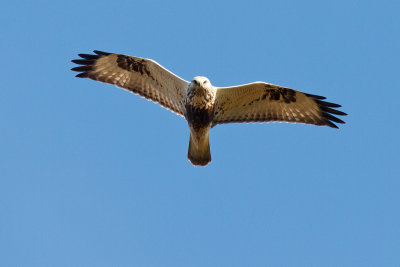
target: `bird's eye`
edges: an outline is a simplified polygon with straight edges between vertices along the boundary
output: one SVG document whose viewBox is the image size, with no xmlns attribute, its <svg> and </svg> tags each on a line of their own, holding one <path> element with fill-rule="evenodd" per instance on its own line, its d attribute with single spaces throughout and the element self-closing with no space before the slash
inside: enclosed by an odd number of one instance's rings
<svg viewBox="0 0 400 267">
<path fill-rule="evenodd" d="M 202 83 L 205 84 L 209 82 L 206 80 Z"/>
</svg>

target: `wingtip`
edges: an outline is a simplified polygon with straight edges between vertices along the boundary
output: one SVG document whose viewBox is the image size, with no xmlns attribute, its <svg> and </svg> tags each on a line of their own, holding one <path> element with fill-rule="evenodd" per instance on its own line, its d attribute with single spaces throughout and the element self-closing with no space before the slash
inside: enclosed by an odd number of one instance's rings
<svg viewBox="0 0 400 267">
<path fill-rule="evenodd" d="M 89 71 L 93 70 L 93 67 L 90 65 L 86 65 L 84 66 L 80 66 L 72 68 L 70 69 L 73 71 L 79 71 L 77 72 L 85 71 Z"/>
<path fill-rule="evenodd" d="M 90 60 L 94 60 L 99 58 L 99 55 L 87 54 L 86 54 L 80 53 L 82 54 L 78 54 L 78 56 L 84 59 Z"/>
<path fill-rule="evenodd" d="M 306 92 L 306 96 L 314 98 L 320 100 L 326 99 L 326 97 L 318 95 L 312 94 L 307 94 Z"/>
<path fill-rule="evenodd" d="M 98 55 L 105 56 L 112 54 L 107 52 L 97 50 L 93 50 L 94 53 Z"/>
<path fill-rule="evenodd" d="M 88 77 L 88 73 L 87 72 L 84 72 L 80 73 L 76 75 L 75 76 L 75 77 L 80 78 L 87 78 Z"/>
<path fill-rule="evenodd" d="M 90 65 L 94 63 L 96 61 L 92 59 L 73 59 L 75 60 L 71 60 L 71 62 L 79 65 Z"/>
<path fill-rule="evenodd" d="M 332 128 L 339 129 L 339 128 L 335 123 L 345 124 L 345 122 L 333 115 L 345 116 L 348 114 L 346 113 L 336 109 L 342 107 L 341 105 L 334 103 L 324 101 L 321 99 L 325 99 L 327 98 L 321 96 L 310 94 L 305 94 L 309 97 L 313 98 L 313 99 L 318 106 L 320 110 L 321 113 L 320 113 L 323 118 L 322 123 L 322 125 L 326 125 Z"/>
<path fill-rule="evenodd" d="M 325 121 L 325 125 L 335 129 L 339 129 L 339 127 L 335 124 L 329 120 L 327 118 Z"/>
</svg>

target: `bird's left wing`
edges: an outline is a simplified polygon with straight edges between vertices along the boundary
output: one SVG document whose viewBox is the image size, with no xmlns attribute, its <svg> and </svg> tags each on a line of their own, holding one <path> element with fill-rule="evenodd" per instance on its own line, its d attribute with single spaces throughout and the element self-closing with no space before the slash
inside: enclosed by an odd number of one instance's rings
<svg viewBox="0 0 400 267">
<path fill-rule="evenodd" d="M 334 108 L 342 107 L 340 105 L 323 101 L 325 97 L 304 93 L 291 89 L 275 85 L 262 82 L 254 83 L 231 87 L 217 88 L 214 112 L 213 126 L 224 123 L 239 122 L 257 122 L 278 121 L 319 125 L 326 125 L 335 128 L 339 128 L 332 122 L 341 123 L 345 122 L 332 115 L 347 115 L 347 114 Z"/>
<path fill-rule="evenodd" d="M 153 60 L 119 54 L 108 53 L 94 50 L 95 55 L 87 54 L 78 54 L 83 59 L 72 60 L 72 62 L 83 66 L 73 68 L 70 70 L 81 72 L 75 77 L 87 78 L 115 85 L 158 103 L 162 106 L 184 117 L 185 110 L 183 102 L 185 91 L 189 83 L 166 69 Z"/>
</svg>

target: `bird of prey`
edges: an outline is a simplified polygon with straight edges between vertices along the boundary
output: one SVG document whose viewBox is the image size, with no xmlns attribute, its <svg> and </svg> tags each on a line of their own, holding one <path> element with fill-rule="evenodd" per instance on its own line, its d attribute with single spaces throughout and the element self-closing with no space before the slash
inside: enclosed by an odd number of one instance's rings
<svg viewBox="0 0 400 267">
<path fill-rule="evenodd" d="M 206 166 L 211 160 L 211 156 L 209 144 L 209 130 L 219 124 L 241 122 L 264 122 L 275 121 L 312 124 L 321 126 L 325 125 L 334 128 L 339 128 L 334 123 L 346 123 L 333 115 L 348 115 L 337 109 L 340 105 L 324 101 L 325 97 L 305 93 L 284 87 L 262 82 L 257 82 L 229 87 L 214 87 L 206 77 L 198 76 L 189 82 L 179 77 L 152 60 L 143 58 L 94 50 L 94 54 L 78 54 L 82 58 L 71 61 L 76 64 L 83 65 L 70 69 L 79 72 L 75 77 L 86 78 L 115 85 L 153 101 L 181 116 L 187 120 L 190 131 L 188 158 L 193 165 Z"/>
</svg>

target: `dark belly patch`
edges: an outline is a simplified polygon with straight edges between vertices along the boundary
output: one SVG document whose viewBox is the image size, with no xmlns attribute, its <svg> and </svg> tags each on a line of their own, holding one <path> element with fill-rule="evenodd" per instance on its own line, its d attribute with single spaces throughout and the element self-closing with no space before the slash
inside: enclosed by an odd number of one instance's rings
<svg viewBox="0 0 400 267">
<path fill-rule="evenodd" d="M 213 111 L 212 109 L 200 108 L 187 104 L 186 107 L 186 117 L 189 124 L 194 130 L 198 130 L 207 127 L 212 123 L 213 117 Z"/>
</svg>

